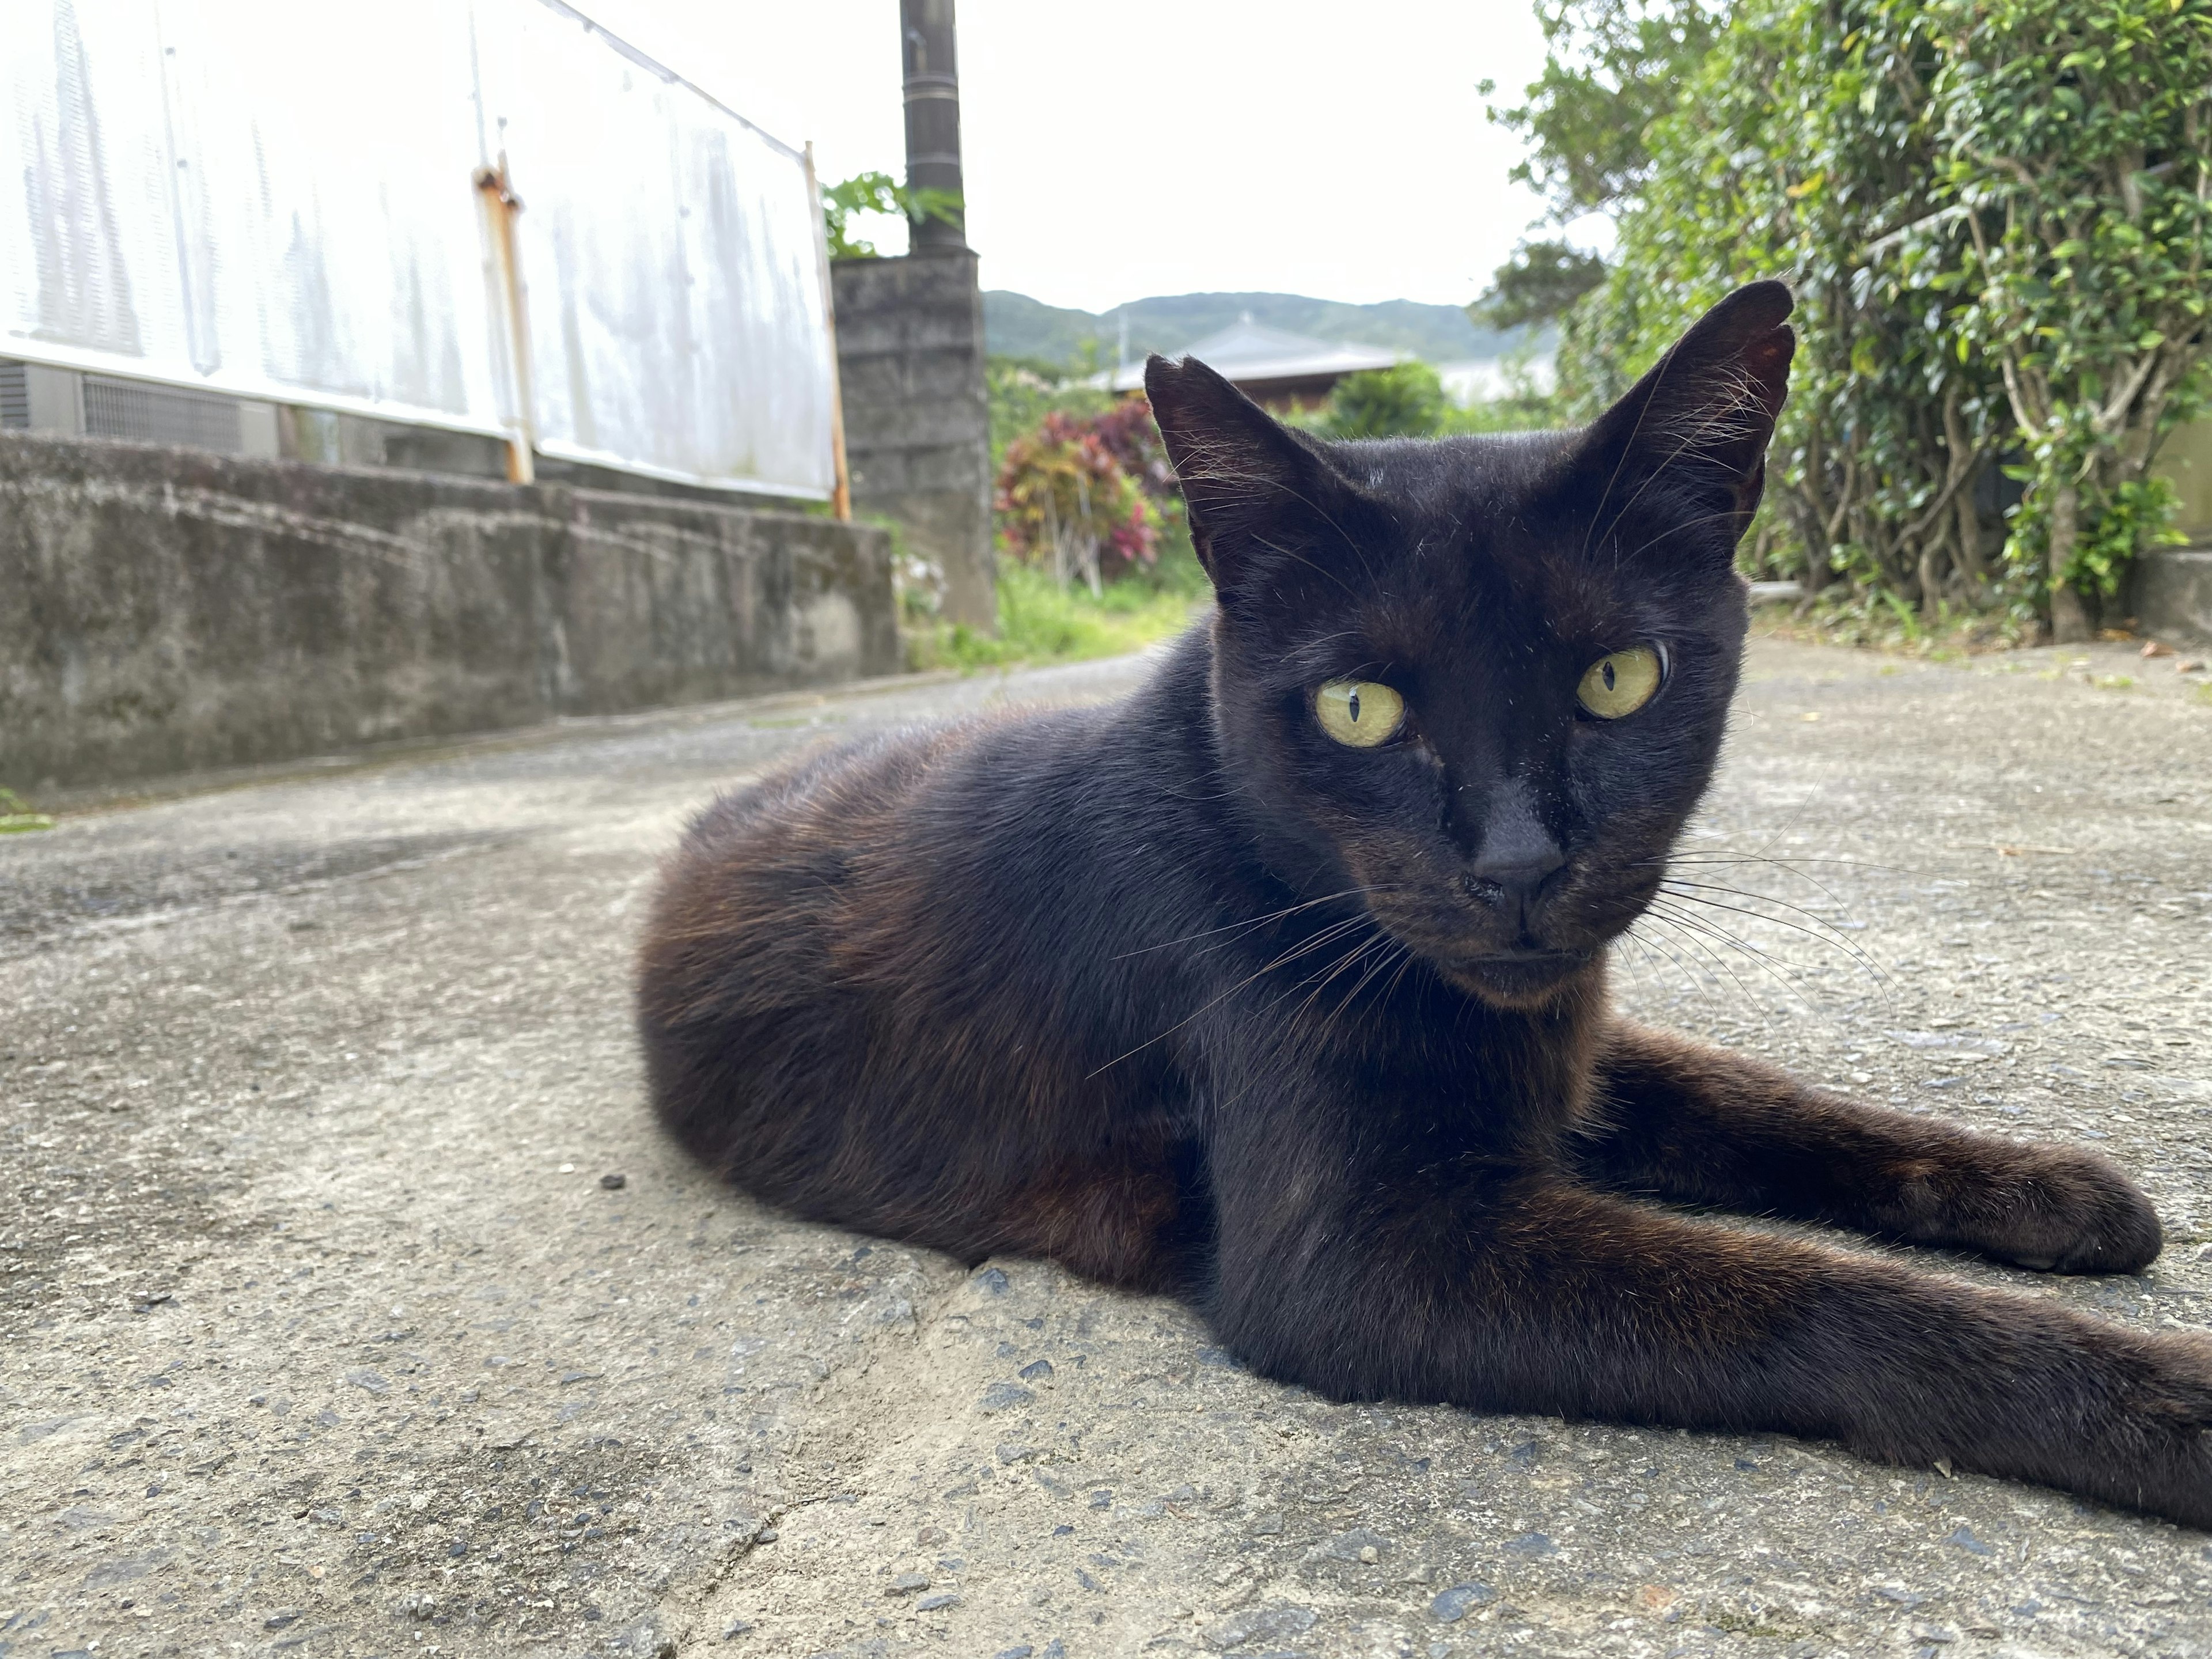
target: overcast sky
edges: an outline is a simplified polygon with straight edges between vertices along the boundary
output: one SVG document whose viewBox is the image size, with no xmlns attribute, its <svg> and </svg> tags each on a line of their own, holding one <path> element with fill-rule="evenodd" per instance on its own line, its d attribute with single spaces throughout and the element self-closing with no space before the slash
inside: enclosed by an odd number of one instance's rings
<svg viewBox="0 0 2212 1659">
<path fill-rule="evenodd" d="M 1401 298 L 1460 305 L 1474 297 L 1541 210 L 1527 191 L 1506 182 L 1518 148 L 1483 118 L 1480 79 L 1515 92 L 1540 68 L 1542 41 L 1526 0 L 1121 0 L 1105 7 L 1029 0 L 957 0 L 969 239 L 981 255 L 983 284 L 1092 312 L 1146 295 L 1211 290 L 1272 290 L 1362 302 Z M 896 0 L 583 0 L 580 9 L 783 140 L 813 143 L 825 184 L 867 169 L 904 175 Z M 898 252 L 904 237 L 892 227 L 878 246 Z"/>
</svg>

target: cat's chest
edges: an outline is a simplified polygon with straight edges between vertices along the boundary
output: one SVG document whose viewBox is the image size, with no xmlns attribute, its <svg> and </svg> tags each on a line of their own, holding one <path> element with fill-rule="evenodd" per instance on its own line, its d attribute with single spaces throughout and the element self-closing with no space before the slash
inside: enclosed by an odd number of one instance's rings
<svg viewBox="0 0 2212 1659">
<path fill-rule="evenodd" d="M 1211 1092 L 1224 1103 L 1269 1099 L 1360 1140 L 1387 1138 L 1431 1149 L 1435 1155 L 1515 1152 L 1551 1142 L 1583 1115 L 1591 1099 L 1595 1049 L 1589 1021 L 1576 1018 L 1532 1016 L 1473 1008 L 1446 1019 L 1426 1009 L 1427 1018 L 1393 1021 L 1380 1010 L 1356 1030 L 1328 1024 L 1313 1030 L 1249 1025 Z"/>
</svg>

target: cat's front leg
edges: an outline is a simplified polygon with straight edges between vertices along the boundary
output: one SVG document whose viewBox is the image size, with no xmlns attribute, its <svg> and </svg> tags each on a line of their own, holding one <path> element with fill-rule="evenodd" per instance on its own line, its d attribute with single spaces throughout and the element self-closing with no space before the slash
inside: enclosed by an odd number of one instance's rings
<svg viewBox="0 0 2212 1659">
<path fill-rule="evenodd" d="M 1447 1161 L 1384 1171 L 1363 1168 L 1357 1152 L 1327 1169 L 1293 1155 L 1267 1185 L 1223 1187 L 1213 1320 L 1226 1342 L 1257 1369 L 1340 1398 L 1398 1398 L 1639 1423 L 1833 1438 L 1870 1457 L 1924 1467 L 1943 1459 L 1990 1474 L 2034 1481 L 2212 1529 L 2212 1339 L 2148 1334 L 2087 1317 L 2041 1298 L 1981 1290 L 1930 1273 L 1671 1215 L 1537 1176 L 1499 1182 L 1497 1167 Z"/>
<path fill-rule="evenodd" d="M 2136 1273 L 2159 1255 L 2162 1232 L 2149 1202 L 2111 1162 L 2085 1151 L 1977 1135 L 1908 1115 L 1871 1109 L 1802 1085 L 1778 1068 L 1662 1032 L 1617 1022 L 1603 1038 L 1592 1115 L 1570 1149 L 1585 1176 L 1612 1188 L 1745 1212 L 1837 1224 L 1911 1243 L 1973 1249 L 2021 1266 L 2072 1273 Z"/>
</svg>

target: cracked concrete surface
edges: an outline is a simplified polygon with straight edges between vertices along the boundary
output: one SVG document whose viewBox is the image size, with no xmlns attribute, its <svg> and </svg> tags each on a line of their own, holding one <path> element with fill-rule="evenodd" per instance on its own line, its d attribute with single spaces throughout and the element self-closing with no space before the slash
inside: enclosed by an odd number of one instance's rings
<svg viewBox="0 0 2212 1659">
<path fill-rule="evenodd" d="M 1016 697 L 1110 695 L 1140 671 L 1131 663 L 700 709 L 69 817 L 52 833 L 0 841 L 0 1653 L 1014 1655 L 2212 1654 L 2212 1540 L 2033 1488 L 1869 1465 L 1829 1447 L 1322 1401 L 1243 1373 L 1188 1313 L 1012 1259 L 968 1272 L 944 1258 L 781 1218 L 705 1181 L 647 1123 L 627 1021 L 628 956 L 655 858 L 713 790 L 823 738 Z M 1754 647 L 1723 780 L 1693 847 L 1717 905 L 1623 949 L 1621 995 L 1643 1014 L 1779 1058 L 1812 1079 L 1996 1131 L 2093 1141 L 2142 1179 L 2168 1223 L 2167 1253 L 2143 1278 L 2053 1281 L 1949 1258 L 1926 1264 L 2156 1325 L 2211 1320 L 2212 710 L 2186 681 L 2106 647 L 1942 665 L 1765 641 Z"/>
</svg>

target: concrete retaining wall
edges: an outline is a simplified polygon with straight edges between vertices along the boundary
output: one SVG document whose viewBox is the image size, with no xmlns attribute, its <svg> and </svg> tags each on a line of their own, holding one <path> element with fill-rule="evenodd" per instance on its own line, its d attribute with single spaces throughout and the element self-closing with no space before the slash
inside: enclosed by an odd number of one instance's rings
<svg viewBox="0 0 2212 1659">
<path fill-rule="evenodd" d="M 2161 550 L 2140 556 L 2135 566 L 2124 609 L 2147 636 L 2170 641 L 2212 644 L 2212 550 Z"/>
<path fill-rule="evenodd" d="M 379 741 L 514 727 L 565 714 L 608 713 L 895 672 L 899 659 L 887 537 L 880 531 L 805 515 L 563 488 L 219 456 L 195 451 L 11 434 L 0 438 L 0 784 L 25 787 L 104 782 L 343 750 Z"/>
<path fill-rule="evenodd" d="M 2175 642 L 2212 644 L 2212 421 L 2201 421 L 2172 431 L 2163 442 L 2155 471 L 2173 485 L 2179 499 L 2177 527 L 2191 538 L 2191 548 L 2155 550 L 2138 556 L 2124 599 L 2124 614 L 2135 618 L 2146 635 Z"/>
</svg>

